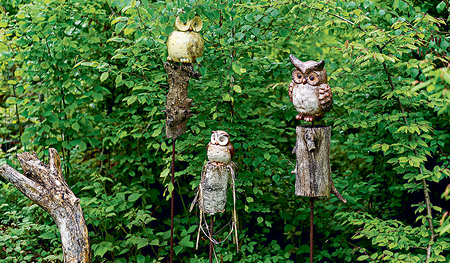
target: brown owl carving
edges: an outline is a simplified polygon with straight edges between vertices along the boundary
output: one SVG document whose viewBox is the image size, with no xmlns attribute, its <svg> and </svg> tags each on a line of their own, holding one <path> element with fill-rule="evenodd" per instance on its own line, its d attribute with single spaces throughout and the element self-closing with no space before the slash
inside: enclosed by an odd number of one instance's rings
<svg viewBox="0 0 450 263">
<path fill-rule="evenodd" d="M 324 59 L 318 62 L 312 61 L 303 62 L 291 54 L 289 57 L 292 64 L 296 67 L 292 73 L 292 81 L 289 85 L 289 94 L 290 100 L 294 105 L 299 114 L 295 118 L 299 120 L 312 121 L 321 119 L 325 113 L 331 110 L 333 101 L 331 89 L 327 82 L 327 74 L 324 67 L 325 63 Z"/>
<path fill-rule="evenodd" d="M 231 145 L 230 141 L 230 137 L 228 133 L 224 131 L 219 130 L 217 131 L 212 131 L 211 142 L 207 146 L 207 152 L 208 160 L 216 164 L 226 164 L 230 163 L 231 159 L 234 155 L 235 150 L 233 146 Z"/>
</svg>

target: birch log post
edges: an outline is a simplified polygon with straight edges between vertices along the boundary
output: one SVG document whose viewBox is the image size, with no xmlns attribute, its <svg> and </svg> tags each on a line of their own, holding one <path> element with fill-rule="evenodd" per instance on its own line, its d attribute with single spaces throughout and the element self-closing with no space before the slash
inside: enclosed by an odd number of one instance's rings
<svg viewBox="0 0 450 263">
<path fill-rule="evenodd" d="M 60 157 L 55 149 L 49 148 L 49 164 L 45 164 L 38 159 L 35 153 L 31 154 L 27 152 L 22 153 L 17 156 L 25 175 L 23 175 L 10 166 L 5 164 L 0 167 L 0 175 L 12 184 L 16 186 L 24 195 L 33 201 L 50 214 L 57 225 L 61 235 L 64 263 L 86 263 L 91 262 L 92 257 L 87 227 L 83 213 L 80 204 L 80 199 L 77 198 L 65 181 L 62 173 Z"/>
<path fill-rule="evenodd" d="M 296 168 L 292 173 L 296 174 L 295 194 L 299 196 L 318 197 L 324 196 L 329 197 L 331 192 L 335 194 L 338 199 L 345 203 L 347 202 L 338 191 L 335 187 L 331 177 L 330 154 L 330 149 L 331 127 L 327 126 L 317 126 L 301 125 L 296 127 L 297 138 L 295 147 L 292 152 L 297 156 Z"/>
<path fill-rule="evenodd" d="M 175 63 L 165 62 L 164 65 L 167 75 L 167 79 L 169 86 L 169 91 L 166 98 L 165 117 L 166 115 L 166 137 L 175 139 L 186 132 L 188 119 L 192 116 L 191 105 L 192 107 L 192 99 L 189 99 L 187 90 L 190 78 L 199 78 L 201 73 L 194 71 L 192 64 Z"/>
</svg>

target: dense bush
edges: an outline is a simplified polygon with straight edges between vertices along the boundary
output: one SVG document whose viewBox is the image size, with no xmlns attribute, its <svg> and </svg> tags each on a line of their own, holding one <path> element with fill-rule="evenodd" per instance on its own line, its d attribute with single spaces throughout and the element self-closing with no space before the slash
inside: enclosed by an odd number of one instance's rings
<svg viewBox="0 0 450 263">
<path fill-rule="evenodd" d="M 62 156 L 66 180 L 81 200 L 90 233 L 95 262 L 156 262 L 168 260 L 170 231 L 169 174 L 172 141 L 164 138 L 164 107 L 167 90 L 166 75 L 162 66 L 167 56 L 165 42 L 171 31 L 177 14 L 188 20 L 196 14 L 203 19 L 204 55 L 195 67 L 203 76 L 198 80 L 190 80 L 189 95 L 194 101 L 194 116 L 189 120 L 187 133 L 176 140 L 175 261 L 203 262 L 208 258 L 207 240 L 201 239 L 199 251 L 193 248 L 198 224 L 198 213 L 188 213 L 206 156 L 205 148 L 212 129 L 228 131 L 236 151 L 235 161 L 239 166 L 236 183 L 240 241 L 238 254 L 231 240 L 216 247 L 217 256 L 225 262 L 305 262 L 309 257 L 309 199 L 295 196 L 293 169 L 296 160 L 291 152 L 295 142 L 296 113 L 286 94 L 292 68 L 288 56 L 293 54 L 303 61 L 325 59 L 330 83 L 334 93 L 334 108 L 322 122 L 333 127 L 331 151 L 332 172 L 336 186 L 349 202 L 345 206 L 333 196 L 317 199 L 315 221 L 315 262 L 389 261 L 394 262 L 433 262 L 450 260 L 449 219 L 443 217 L 447 206 L 444 192 L 449 181 L 449 144 L 450 80 L 446 18 L 450 12 L 444 2 L 435 4 L 398 1 L 221 1 L 177 1 L 173 2 L 58 0 L 7 0 L 2 2 L 0 26 L 0 96 L 2 119 L 2 161 L 19 168 L 13 153 L 35 150 L 40 158 L 45 158 L 47 147 L 55 147 Z M 2 180 L 0 195 L 0 258 L 44 262 L 61 259 L 58 234 L 50 217 Z M 232 202 L 230 198 L 226 213 L 216 217 L 217 229 L 228 224 Z"/>
</svg>

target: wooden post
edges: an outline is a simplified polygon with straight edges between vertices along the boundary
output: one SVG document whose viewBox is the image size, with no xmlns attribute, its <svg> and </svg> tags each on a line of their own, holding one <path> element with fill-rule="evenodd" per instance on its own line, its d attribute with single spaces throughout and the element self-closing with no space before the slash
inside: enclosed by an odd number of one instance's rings
<svg viewBox="0 0 450 263">
<path fill-rule="evenodd" d="M 35 153 L 31 154 L 27 152 L 22 153 L 17 156 L 24 173 L 24 176 L 13 168 L 6 164 L 0 167 L 0 175 L 15 186 L 26 196 L 33 201 L 50 214 L 57 225 L 61 235 L 63 255 L 65 263 L 86 263 L 91 262 L 92 257 L 87 227 L 83 213 L 80 204 L 80 199 L 76 197 L 67 184 L 64 179 L 61 167 L 61 161 L 56 150 L 50 147 L 49 152 L 49 164 L 42 163 L 37 157 Z"/>
<path fill-rule="evenodd" d="M 166 114 L 166 137 L 174 139 L 185 133 L 187 126 L 188 119 L 192 116 L 191 105 L 192 107 L 192 99 L 189 99 L 187 90 L 190 77 L 198 78 L 202 75 L 194 70 L 192 64 L 185 64 L 165 62 L 164 65 L 167 75 L 167 79 L 169 86 L 169 90 L 166 99 L 165 116 Z"/>
<path fill-rule="evenodd" d="M 345 203 L 348 202 L 339 193 L 335 187 L 331 177 L 330 154 L 330 149 L 331 127 L 327 126 L 317 126 L 301 125 L 296 127 L 297 138 L 295 147 L 293 151 L 297 158 L 296 167 L 292 173 L 296 174 L 295 194 L 299 196 L 318 197 L 324 196 L 329 197 L 331 191 L 336 195 L 338 199 Z"/>
</svg>

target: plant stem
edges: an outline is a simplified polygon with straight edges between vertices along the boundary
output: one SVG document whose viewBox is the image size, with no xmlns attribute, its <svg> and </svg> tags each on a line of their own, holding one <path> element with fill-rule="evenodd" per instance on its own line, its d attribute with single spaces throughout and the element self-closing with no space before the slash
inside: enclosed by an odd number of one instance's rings
<svg viewBox="0 0 450 263">
<path fill-rule="evenodd" d="M 429 194 L 425 179 L 422 179 L 423 188 L 427 211 L 427 217 L 431 234 L 430 242 L 429 243 L 427 247 L 426 263 L 428 263 L 430 256 L 431 258 L 431 253 L 432 243 L 434 240 L 435 235 L 434 233 L 433 220 L 431 208 L 431 203 Z M 395 90 L 395 87 L 392 81 L 392 79 L 389 71 L 386 64 L 384 63 L 383 62 L 383 67 L 386 74 L 387 74 L 389 83 L 393 91 Z M 406 113 L 405 112 L 404 108 L 400 100 L 400 97 L 397 97 L 397 101 L 400 109 L 402 113 Z M 406 125 L 409 125 L 408 120 L 407 122 L 406 116 L 403 116 L 403 119 Z M 419 174 L 423 174 L 422 168 L 420 167 L 417 169 L 419 170 Z M 414 156 L 418 156 L 417 150 L 415 148 L 414 151 Z M 378 47 L 381 53 L 382 49 Z"/>
<path fill-rule="evenodd" d="M 188 223 L 189 227 L 191 226 L 189 218 L 189 213 L 188 208 L 187 208 L 183 199 L 182 197 L 181 199 L 182 203 L 184 211 L 185 211 L 186 216 L 188 219 Z M 178 192 L 181 197 L 181 188 L 179 182 L 179 180 L 177 180 Z"/>
<path fill-rule="evenodd" d="M 22 125 L 21 125 L 19 113 L 17 103 L 17 97 L 16 92 L 14 86 L 15 85 L 12 85 L 13 93 L 13 94 L 16 99 L 15 107 L 16 113 L 17 122 L 19 127 L 19 132 L 20 136 L 19 139 L 22 135 Z"/>
</svg>

